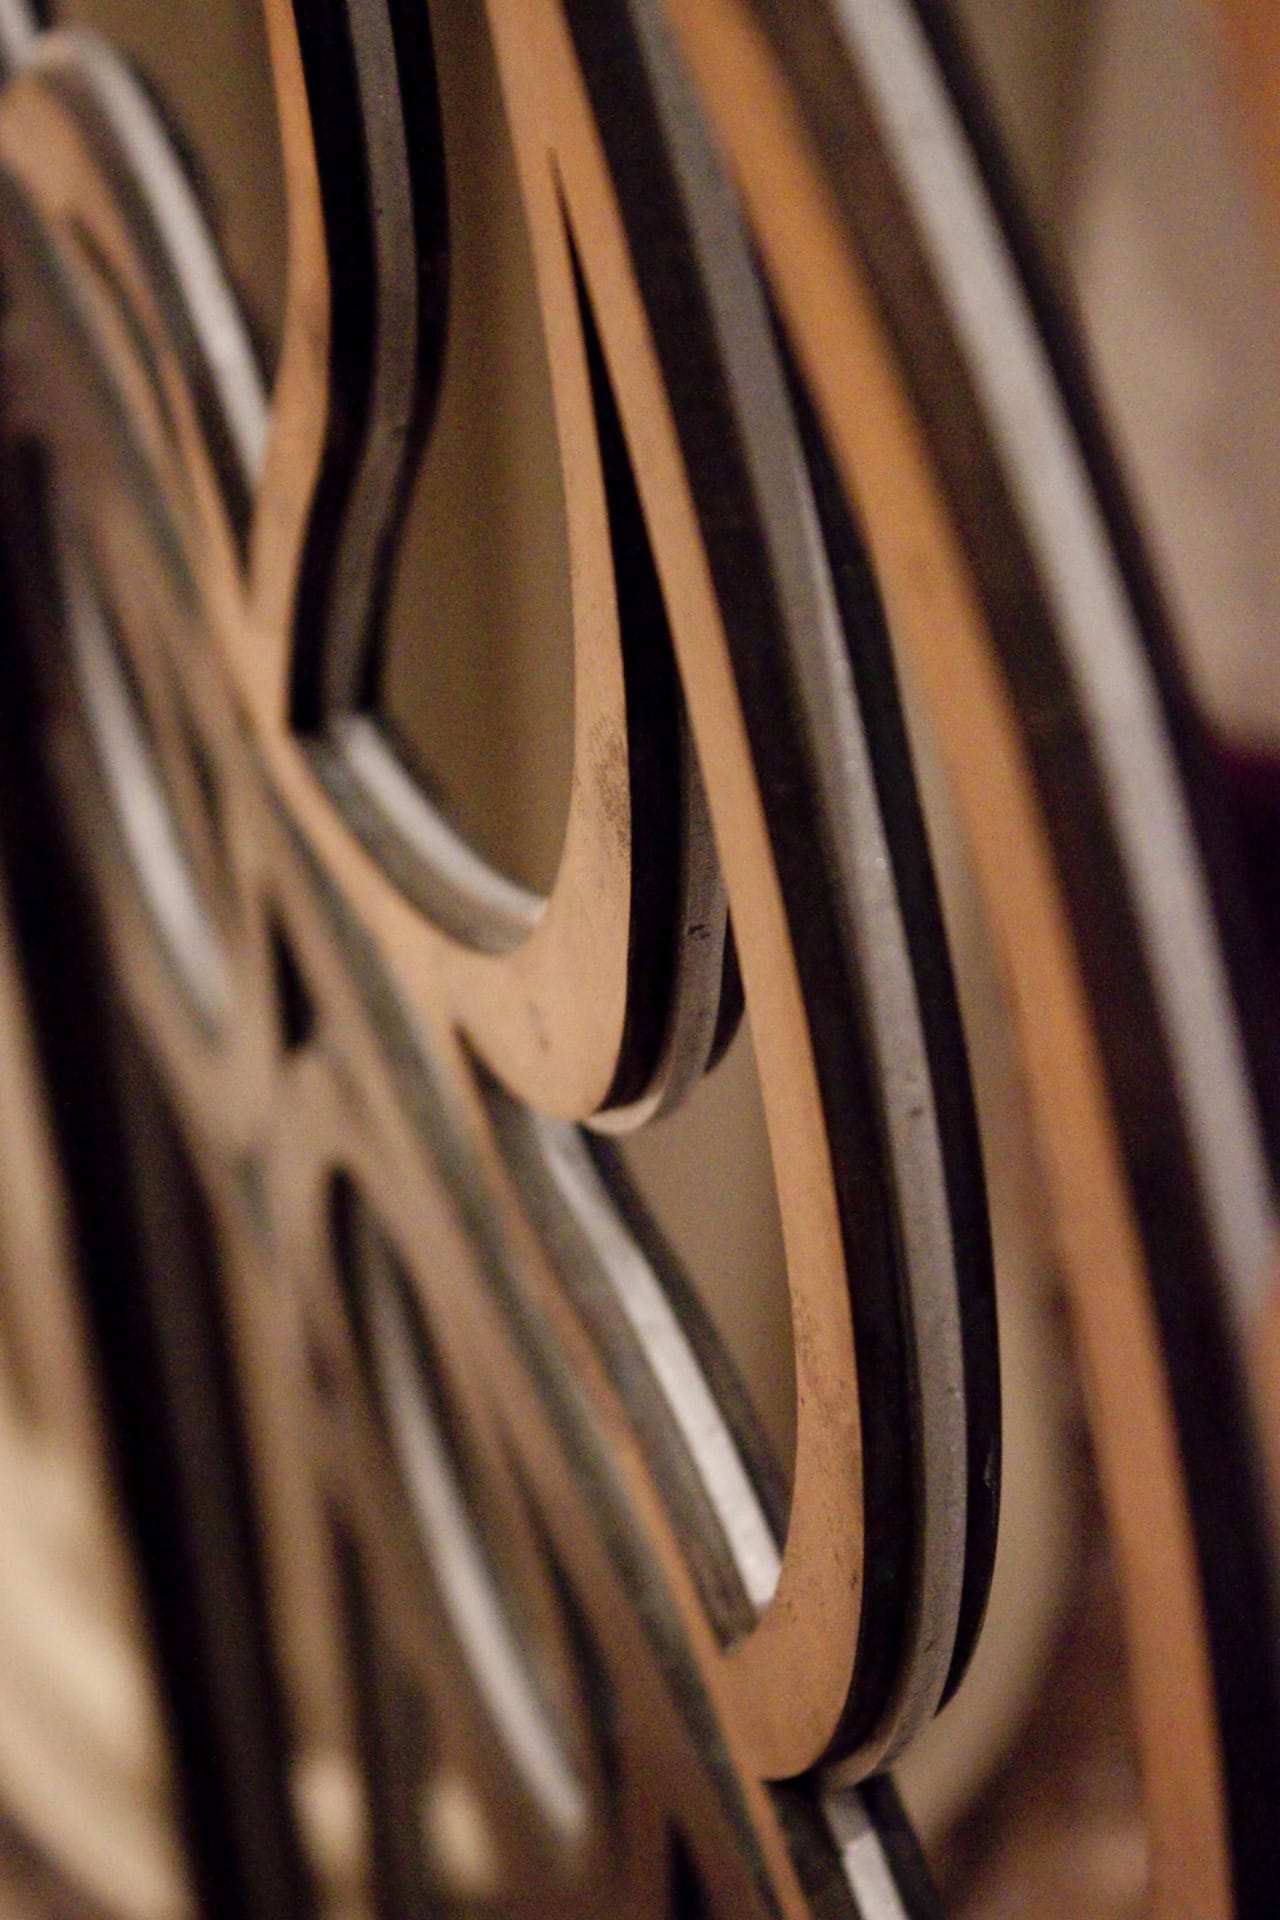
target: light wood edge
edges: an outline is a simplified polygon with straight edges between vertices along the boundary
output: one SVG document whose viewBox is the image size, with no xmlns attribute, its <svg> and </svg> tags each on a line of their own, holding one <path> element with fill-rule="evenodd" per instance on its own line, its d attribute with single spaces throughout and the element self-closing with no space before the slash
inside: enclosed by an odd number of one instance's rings
<svg viewBox="0 0 1280 1920">
<path fill-rule="evenodd" d="M 289 667 L 298 575 L 311 499 L 320 467 L 328 402 L 329 284 L 322 208 L 301 52 L 289 0 L 265 0 L 288 189 L 290 253 L 284 341 L 263 485 L 254 527 L 249 617 L 232 640 L 232 667 L 278 786 L 322 859 L 387 955 L 407 999 L 429 1020 L 431 1007 L 448 1003 L 477 1050 L 514 1094 L 561 1118 L 582 1119 L 603 1105 L 616 1067 L 626 1014 L 630 911 L 630 812 L 624 694 L 605 502 L 581 331 L 544 139 L 528 89 L 513 84 L 524 57 L 520 11 L 493 6 L 494 27 L 539 287 L 566 488 L 575 642 L 575 741 L 571 802 L 560 869 L 545 911 L 526 940 L 504 955 L 480 952 L 451 939 L 409 902 L 352 832 L 321 787 L 288 723 Z"/>
<path fill-rule="evenodd" d="M 830 1740 L 846 1698 L 856 1646 L 862 1583 L 862 1470 L 856 1370 L 842 1239 L 816 1072 L 801 988 L 727 643 L 661 371 L 633 272 L 621 217 L 563 17 L 553 4 L 536 9 L 538 62 L 552 98 L 557 159 L 649 527 L 732 911 L 777 1185 L 792 1305 L 797 1382 L 797 1448 L 790 1522 L 778 1590 L 753 1633 L 720 1656 L 730 1685 L 731 1716 L 755 1769 L 765 1778 L 784 1778 L 812 1765 Z"/>
<path fill-rule="evenodd" d="M 869 544 L 893 633 L 927 702 L 1007 975 L 1122 1579 L 1158 1913 L 1202 1920 L 1232 1913 L 1225 1800 L 1208 1649 L 1172 1410 L 1138 1231 L 1122 1172 L 1118 1141 L 1048 841 L 1010 699 L 995 666 L 975 587 L 895 355 L 800 120 L 760 35 L 735 0 L 669 0 L 678 36 L 727 152 L 785 319 Z"/>
<path fill-rule="evenodd" d="M 268 1287 L 252 1250 L 236 1234 L 224 1248 L 251 1451 L 259 1467 L 262 1508 L 272 1516 L 267 1571 L 299 1752 L 298 1809 L 313 1859 L 334 1898 L 356 1901 L 364 1846 L 362 1789 L 346 1762 L 352 1736 L 345 1682 L 333 1675 L 334 1599 L 309 1494 L 305 1460 L 290 1445 L 298 1409 L 280 1383 L 303 1370 L 293 1315 Z M 319 844 L 338 852 L 331 867 L 341 883 L 351 846 L 282 730 L 288 633 L 297 560 L 320 441 L 324 394 L 322 340 L 328 312 L 315 279 L 300 276 L 306 297 L 282 378 L 286 384 L 270 457 L 282 470 L 266 487 L 264 515 L 255 526 L 248 609 L 241 604 L 226 529 L 188 395 L 147 290 L 145 264 L 133 256 L 111 201 L 97 192 L 97 177 L 78 149 L 64 204 L 90 190 L 98 223 L 112 234 L 126 280 L 144 309 L 149 339 L 165 359 L 165 383 L 183 420 L 182 452 L 198 484 L 203 512 L 189 534 L 218 550 L 202 571 L 217 643 L 227 654 L 241 703 L 277 782 Z M 197 1122 L 235 1151 L 269 1124 L 264 1104 L 277 1099 L 260 1058 L 261 1020 L 271 993 L 260 942 L 237 955 L 244 999 L 230 1057 L 205 1070 L 152 943 L 146 938 L 129 872 L 111 860 L 102 882 L 115 958 L 133 1006 Z M 808 1910 L 757 1763 L 739 1728 L 731 1681 L 685 1561 L 671 1543 L 668 1517 L 631 1435 L 636 1505 L 648 1538 L 666 1543 L 665 1562 L 695 1658 L 731 1729 L 736 1780 L 751 1810 L 778 1911 L 799 1920 Z M 305 1081 L 289 1090 L 308 1136 L 322 1129 L 330 1088 Z M 289 9 L 267 2 L 275 52 L 302 87 Z M 277 866 L 274 831 L 238 853 L 264 892 L 273 884 Z M 425 1025 L 435 1028 L 449 993 L 441 988 L 418 1005 Z M 309 145 L 292 156 L 304 195 L 315 185 Z M 10 111 L 0 133 L 22 145 L 26 123 Z M 840 1392 L 845 1422 L 856 1436 L 856 1398 Z M 139 379 L 129 394 L 144 419 L 150 402 Z M 321 229 L 301 218 L 303 250 L 317 243 Z M 342 1816 L 336 1833 L 325 1828 L 337 1789 Z M 306 94 L 297 94 L 298 139 L 302 139 Z M 455 1032 L 449 1039 L 460 1074 L 467 1075 Z M 229 755 L 240 751 L 234 730 L 221 744 Z M 120 362 L 129 365 L 128 341 L 119 336 Z M 849 1636 L 832 1638 L 842 1660 Z M 797 1018 L 803 1018 L 798 983 L 793 983 Z M 847 1317 L 842 1288 L 832 1297 Z"/>
<path fill-rule="evenodd" d="M 264 471 L 252 530 L 247 617 L 234 643 L 232 665 L 251 713 L 263 728 L 282 727 L 287 708 L 289 661 L 296 589 L 308 515 L 320 464 L 329 401 L 330 295 L 328 264 L 309 104 L 291 0 L 262 0 L 273 75 L 286 189 L 287 261 L 284 331 Z"/>
<path fill-rule="evenodd" d="M 537 261 L 564 250 L 548 161 L 554 148 L 649 520 L 735 916 L 777 1174 L 794 1300 L 800 1426 L 793 1517 L 779 1589 L 757 1632 L 728 1653 L 736 1720 L 758 1774 L 781 1778 L 811 1765 L 831 1736 L 849 1686 L 861 1598 L 861 1445 L 846 1276 L 828 1152 L 800 988 L 720 620 L 653 345 L 647 333 L 618 215 L 572 53 L 557 13 L 489 1 Z M 255 535 L 254 616 L 238 672 L 278 785 L 314 848 L 389 960 L 411 1005 L 434 1028 L 446 1008 L 516 1094 L 556 1117 L 581 1119 L 607 1090 L 581 1066 L 605 1058 L 613 1013 L 596 987 L 610 965 L 608 946 L 627 925 L 627 902 L 602 883 L 590 904 L 604 963 L 534 985 L 522 956 L 460 956 L 384 877 L 333 809 L 282 726 L 284 673 L 278 624 L 291 616 L 290 587 L 320 445 L 315 422 L 326 398 L 321 365 L 327 346 L 327 299 L 318 190 L 298 44 L 286 0 L 267 0 L 293 217 L 290 308 L 262 517 Z M 543 1019 L 553 1007 L 565 1035 L 543 1029 L 531 1058 L 528 1026 L 531 1003 Z M 524 70 L 531 54 L 552 83 L 545 97 L 532 96 Z M 575 1058 L 566 1051 L 575 1024 L 589 1033 Z"/>
</svg>

